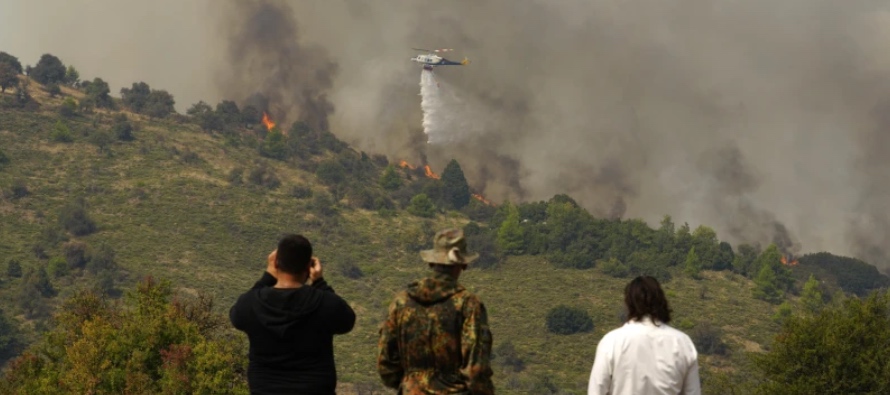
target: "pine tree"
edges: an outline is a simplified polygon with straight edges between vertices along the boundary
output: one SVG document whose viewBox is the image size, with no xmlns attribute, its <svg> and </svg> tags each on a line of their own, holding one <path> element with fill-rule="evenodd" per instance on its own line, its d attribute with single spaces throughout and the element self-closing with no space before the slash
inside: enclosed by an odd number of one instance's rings
<svg viewBox="0 0 890 395">
<path fill-rule="evenodd" d="M 754 290 L 754 297 L 760 299 L 773 303 L 778 303 L 781 299 L 782 295 L 781 291 L 778 287 L 778 280 L 774 269 L 769 265 L 763 265 L 754 280 L 756 287 Z"/>
<path fill-rule="evenodd" d="M 452 159 L 445 168 L 442 174 L 441 178 L 443 185 L 445 200 L 450 207 L 456 209 L 460 209 L 469 204 L 470 200 L 470 195 L 468 183 L 457 161 Z"/>
<path fill-rule="evenodd" d="M 700 272 L 702 268 L 702 264 L 701 260 L 695 251 L 695 246 L 689 250 L 687 255 L 685 263 L 684 272 L 691 277 L 695 279 L 701 279 Z"/>
<path fill-rule="evenodd" d="M 808 280 L 804 285 L 801 295 L 801 302 L 805 311 L 812 313 L 816 313 L 823 307 L 824 303 L 823 294 L 818 280 L 811 274 Z"/>
<path fill-rule="evenodd" d="M 385 189 L 390 191 L 399 189 L 402 184 L 402 180 L 396 171 L 394 166 L 390 165 L 385 169 L 378 183 Z"/>
<path fill-rule="evenodd" d="M 505 253 L 514 255 L 518 255 L 523 252 L 524 232 L 519 221 L 519 212 L 517 208 L 510 203 L 509 206 L 505 208 L 507 211 L 506 219 L 502 222 L 498 230 L 497 237 L 498 246 Z"/>
</svg>

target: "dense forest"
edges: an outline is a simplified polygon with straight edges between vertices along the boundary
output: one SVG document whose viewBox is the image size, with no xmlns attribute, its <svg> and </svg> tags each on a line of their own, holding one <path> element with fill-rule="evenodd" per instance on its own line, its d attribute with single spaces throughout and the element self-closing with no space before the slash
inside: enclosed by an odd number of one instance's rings
<svg viewBox="0 0 890 395">
<path fill-rule="evenodd" d="M 260 103 L 195 103 L 183 114 L 176 113 L 174 95 L 137 81 L 114 97 L 102 78 L 82 79 L 77 70 L 49 53 L 25 68 L 13 55 L 0 52 L 0 315 L 0 356 L 6 364 L 0 388 L 13 393 L 244 393 L 245 340 L 230 329 L 224 315 L 232 299 L 259 274 L 263 250 L 284 228 L 299 229 L 318 242 L 333 275 L 366 315 L 338 351 L 347 392 L 372 394 L 381 390 L 373 369 L 374 331 L 389 297 L 412 276 L 422 275 L 415 255 L 441 226 L 461 226 L 481 256 L 467 280 L 491 307 L 496 337 L 496 384 L 507 393 L 581 393 L 597 339 L 620 322 L 620 288 L 632 277 L 646 273 L 662 280 L 679 315 L 677 327 L 691 334 L 703 356 L 704 388 L 723 393 L 804 393 L 831 384 L 837 392 L 873 392 L 887 387 L 887 352 L 889 278 L 864 261 L 820 252 L 794 257 L 778 245 L 732 244 L 719 239 L 713 228 L 676 223 L 667 214 L 656 228 L 639 219 L 597 219 L 570 196 L 557 194 L 547 201 L 493 203 L 471 188 L 458 162 L 452 159 L 439 174 L 428 164 L 413 164 L 355 150 L 328 130 L 315 130 L 299 120 L 288 126 L 275 124 Z M 837 333 L 858 333 L 873 352 L 840 357 L 851 345 L 825 342 Z M 518 284 L 563 279 L 543 305 Z M 585 345 L 584 359 L 555 362 L 580 343 Z M 802 351 L 815 357 L 793 364 L 794 354 Z M 364 354 L 349 354 L 349 344 Z M 534 331 L 514 323 L 527 321 Z"/>
</svg>

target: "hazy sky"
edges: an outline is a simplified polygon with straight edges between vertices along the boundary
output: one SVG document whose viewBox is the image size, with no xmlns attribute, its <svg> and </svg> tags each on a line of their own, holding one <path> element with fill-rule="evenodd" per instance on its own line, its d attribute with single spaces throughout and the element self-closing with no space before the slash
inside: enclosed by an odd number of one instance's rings
<svg viewBox="0 0 890 395">
<path fill-rule="evenodd" d="M 295 106 L 330 102 L 334 110 L 325 112 L 334 133 L 362 149 L 416 162 L 425 157 L 439 170 L 452 157 L 459 159 L 472 185 L 497 202 L 505 198 L 546 199 L 557 193 L 569 193 L 596 214 L 643 218 L 655 224 L 662 214 L 671 214 L 679 223 L 709 224 L 731 242 L 767 242 L 786 238 L 802 252 L 824 250 L 866 258 L 885 268 L 890 232 L 890 158 L 887 154 L 890 99 L 890 2 L 870 0 L 711 0 L 658 1 L 654 0 L 512 0 L 421 2 L 409 0 L 239 1 L 237 6 L 203 0 L 145 2 L 132 0 L 28 1 L 0 0 L 0 48 L 32 65 L 46 51 L 77 67 L 85 78 L 99 76 L 111 83 L 114 92 L 138 80 L 174 94 L 180 112 L 200 99 L 215 103 L 225 94 L 242 101 L 252 86 L 295 97 L 280 104 L 286 118 L 297 118 Z M 412 47 L 455 47 L 454 58 L 471 57 L 471 66 L 437 70 L 437 78 L 458 102 L 450 122 L 468 139 L 448 146 L 424 146 L 420 127 L 419 66 L 408 61 Z M 282 53 L 269 56 L 269 44 L 250 46 L 251 41 L 271 32 L 287 32 L 271 39 Z M 313 83 L 312 73 L 323 73 L 331 84 Z M 270 20 L 270 9 L 290 17 Z M 287 82 L 276 85 L 274 68 Z M 270 60 L 279 66 L 264 70 Z"/>
</svg>

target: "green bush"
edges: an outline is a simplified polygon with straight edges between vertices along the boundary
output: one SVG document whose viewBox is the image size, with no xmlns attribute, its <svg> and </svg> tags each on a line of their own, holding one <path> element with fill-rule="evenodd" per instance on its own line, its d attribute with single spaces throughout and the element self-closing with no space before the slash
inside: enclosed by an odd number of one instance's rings
<svg viewBox="0 0 890 395">
<path fill-rule="evenodd" d="M 562 335 L 568 335 L 572 334 L 592 331 L 594 327 L 593 321 L 589 315 L 584 309 L 560 305 L 551 309 L 546 316 L 546 323 L 549 332 Z"/>
<path fill-rule="evenodd" d="M 60 119 L 56 123 L 51 133 L 50 137 L 52 141 L 65 143 L 69 143 L 73 141 L 73 136 L 68 126 L 63 123 Z"/>
<path fill-rule="evenodd" d="M 59 111 L 60 115 L 67 118 L 71 118 L 77 115 L 78 104 L 72 97 L 66 97 L 60 106 Z"/>
<path fill-rule="evenodd" d="M 407 210 L 410 214 L 421 217 L 430 218 L 434 217 L 436 212 L 432 200 L 425 194 L 418 194 L 412 198 L 408 207 Z"/>
</svg>

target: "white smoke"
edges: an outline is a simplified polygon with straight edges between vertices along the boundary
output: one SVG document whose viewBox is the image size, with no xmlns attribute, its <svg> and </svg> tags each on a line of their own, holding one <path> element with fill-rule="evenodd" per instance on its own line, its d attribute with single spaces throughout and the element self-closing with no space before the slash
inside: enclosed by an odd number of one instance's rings
<svg viewBox="0 0 890 395">
<path fill-rule="evenodd" d="M 471 136 L 479 136 L 489 128 L 489 122 L 478 122 L 486 119 L 480 111 L 483 107 L 478 105 L 474 106 L 472 102 L 461 96 L 456 88 L 430 71 L 421 70 L 420 86 L 421 106 L 423 114 L 422 123 L 423 131 L 427 136 L 427 144 L 451 144 L 460 142 Z"/>
</svg>

